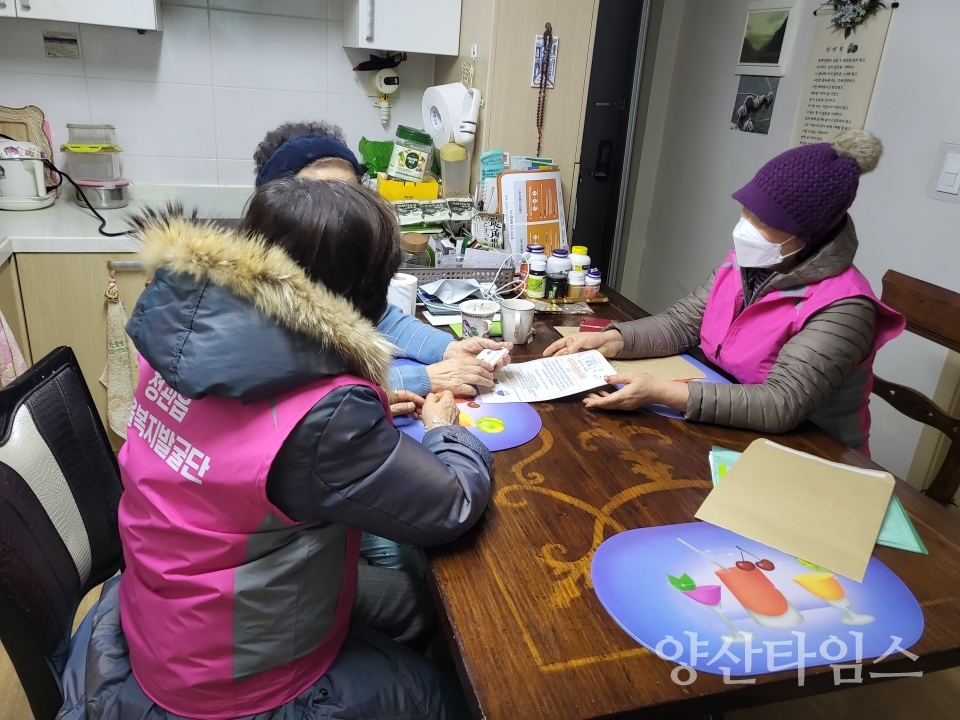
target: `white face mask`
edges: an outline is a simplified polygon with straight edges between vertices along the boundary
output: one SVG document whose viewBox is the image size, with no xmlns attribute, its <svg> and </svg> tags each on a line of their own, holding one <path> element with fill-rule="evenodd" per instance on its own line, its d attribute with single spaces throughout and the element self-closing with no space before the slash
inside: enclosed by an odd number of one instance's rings
<svg viewBox="0 0 960 720">
<path fill-rule="evenodd" d="M 802 247 L 786 255 L 781 254 L 781 246 L 766 240 L 753 224 L 742 217 L 733 231 L 733 238 L 737 262 L 740 267 L 751 268 L 768 268 L 776 265 L 800 251 Z"/>
</svg>

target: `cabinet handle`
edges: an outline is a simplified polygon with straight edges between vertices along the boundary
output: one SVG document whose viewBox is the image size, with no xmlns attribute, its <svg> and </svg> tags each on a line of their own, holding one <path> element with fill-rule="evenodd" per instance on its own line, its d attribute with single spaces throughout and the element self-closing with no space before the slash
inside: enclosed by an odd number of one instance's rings
<svg viewBox="0 0 960 720">
<path fill-rule="evenodd" d="M 120 261 L 112 260 L 107 262 L 108 269 L 114 271 L 118 270 L 122 271 L 126 270 L 131 271 L 140 271 L 144 269 L 144 263 L 141 261 Z"/>
<path fill-rule="evenodd" d="M 20 5 L 21 3 L 21 9 L 26 10 L 30 10 L 31 8 L 30 4 L 30 0 L 21 0 Z"/>
<path fill-rule="evenodd" d="M 366 28 L 366 40 L 372 42 L 374 38 L 374 0 L 367 0 L 366 5 L 367 5 Z"/>
</svg>

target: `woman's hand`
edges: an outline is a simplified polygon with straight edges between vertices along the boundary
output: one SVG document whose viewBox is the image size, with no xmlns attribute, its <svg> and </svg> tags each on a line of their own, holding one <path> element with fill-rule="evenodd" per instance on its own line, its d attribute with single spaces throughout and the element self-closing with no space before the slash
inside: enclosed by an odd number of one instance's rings
<svg viewBox="0 0 960 720">
<path fill-rule="evenodd" d="M 411 415 L 416 419 L 420 419 L 420 410 L 425 400 L 411 391 L 394 389 L 388 393 L 391 403 L 391 412 L 394 417 L 405 415 Z"/>
<path fill-rule="evenodd" d="M 590 409 L 625 410 L 629 411 L 651 404 L 663 404 L 680 411 L 686 410 L 689 393 L 686 383 L 660 380 L 646 373 L 629 373 L 605 377 L 605 381 L 612 385 L 622 384 L 623 387 L 613 392 L 602 391 L 589 395 L 583 399 L 584 406 Z"/>
<path fill-rule="evenodd" d="M 611 358 L 615 357 L 623 350 L 623 339 L 621 333 L 615 329 L 596 333 L 597 332 L 586 333 L 580 332 L 561 339 L 551 344 L 543 353 L 543 357 L 567 355 L 593 349 L 599 350 L 604 357 Z"/>
<path fill-rule="evenodd" d="M 456 405 L 453 394 L 449 391 L 443 391 L 438 393 L 431 393 L 427 395 L 421 408 L 421 417 L 426 431 L 445 426 L 459 424 L 459 410 Z"/>
<path fill-rule="evenodd" d="M 430 380 L 431 388 L 434 392 L 448 391 L 459 396 L 471 397 L 477 394 L 476 386 L 485 387 L 493 387 L 493 366 L 478 360 L 475 356 L 463 354 L 455 356 L 437 363 L 427 366 L 427 373 Z"/>
<path fill-rule="evenodd" d="M 480 352 L 485 349 L 498 350 L 502 348 L 512 349 L 514 343 L 506 342 L 496 342 L 488 338 L 475 337 L 451 342 L 444 351 L 443 360 L 455 359 L 465 357 L 474 357 Z M 497 361 L 494 371 L 498 371 L 512 360 L 508 354 Z"/>
</svg>

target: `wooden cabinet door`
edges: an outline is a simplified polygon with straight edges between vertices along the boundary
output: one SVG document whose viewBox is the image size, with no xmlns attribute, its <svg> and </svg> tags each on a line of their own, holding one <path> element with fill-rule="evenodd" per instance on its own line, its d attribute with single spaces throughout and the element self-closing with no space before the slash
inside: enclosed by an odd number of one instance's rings
<svg viewBox="0 0 960 720">
<path fill-rule="evenodd" d="M 98 382 L 106 361 L 106 316 L 107 300 L 103 297 L 108 284 L 107 260 L 130 258 L 121 254 L 99 254 L 24 253 L 16 256 L 24 312 L 32 357 L 35 363 L 58 346 L 67 345 L 73 349 L 99 412 L 106 427 L 106 389 Z M 117 284 L 128 318 L 145 286 L 146 274 L 142 271 L 117 271 Z M 123 440 L 108 430 L 112 442 L 118 448 Z"/>
<path fill-rule="evenodd" d="M 10 328 L 28 366 L 32 364 L 28 336 L 26 330 L 26 323 L 22 305 L 19 280 L 15 256 L 12 256 L 0 266 L 0 309 Z"/>
<path fill-rule="evenodd" d="M 125 27 L 148 30 L 158 30 L 158 0 L 16 0 L 18 18 L 49 20 Z M 12 4 L 13 0 L 6 0 L 7 4 Z"/>
</svg>

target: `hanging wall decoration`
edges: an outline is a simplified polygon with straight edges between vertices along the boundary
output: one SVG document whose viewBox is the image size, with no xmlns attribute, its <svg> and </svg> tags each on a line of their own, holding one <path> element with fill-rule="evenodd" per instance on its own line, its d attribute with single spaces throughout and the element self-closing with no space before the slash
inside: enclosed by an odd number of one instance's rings
<svg viewBox="0 0 960 720">
<path fill-rule="evenodd" d="M 793 0 L 752 0 L 747 6 L 747 15 L 739 53 L 736 74 L 745 75 L 782 76 L 786 74 L 787 65 L 798 23 Z"/>
<path fill-rule="evenodd" d="M 832 11 L 831 24 L 836 31 L 843 30 L 845 39 L 849 37 L 857 27 L 881 10 L 886 9 L 886 5 L 878 0 L 831 0 L 823 3 L 822 8 L 830 7 Z"/>
<path fill-rule="evenodd" d="M 815 13 L 814 40 L 794 127 L 791 146 L 831 141 L 844 131 L 863 128 L 876 79 L 894 3 L 887 5 L 866 0 L 836 0 L 823 4 Z M 848 6 L 860 8 L 848 11 Z"/>
<path fill-rule="evenodd" d="M 768 135 L 780 78 L 767 76 L 741 76 L 731 119 L 731 129 L 736 129 L 744 132 Z"/>
</svg>

